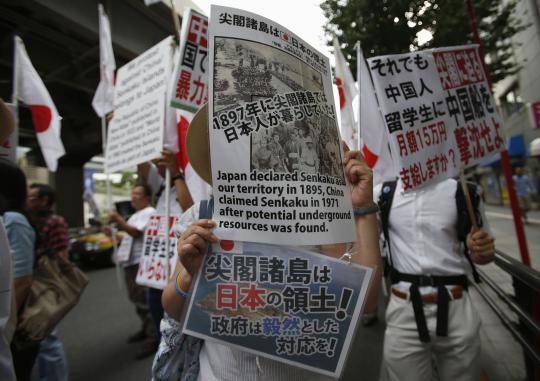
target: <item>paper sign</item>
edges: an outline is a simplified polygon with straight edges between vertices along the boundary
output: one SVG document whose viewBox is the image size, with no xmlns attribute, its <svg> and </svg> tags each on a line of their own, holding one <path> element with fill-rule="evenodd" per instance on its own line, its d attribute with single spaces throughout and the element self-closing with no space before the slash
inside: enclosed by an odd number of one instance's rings
<svg viewBox="0 0 540 381">
<path fill-rule="evenodd" d="M 214 218 L 218 225 L 215 233 L 220 239 L 298 245 L 354 241 L 356 236 L 349 189 L 343 172 L 341 147 L 333 95 L 329 60 L 294 34 L 273 21 L 251 13 L 231 8 L 214 6 L 211 13 L 210 32 L 210 74 L 209 127 L 213 189 L 215 200 Z"/>
<path fill-rule="evenodd" d="M 208 95 L 208 20 L 209 18 L 189 8 L 184 11 L 182 21 L 182 25 L 179 60 L 175 64 L 174 77 L 174 88 L 171 94 L 171 106 L 193 112 L 197 111 L 203 104 L 207 103 Z"/>
<path fill-rule="evenodd" d="M 126 169 L 159 156 L 163 146 L 163 136 L 166 92 L 171 71 L 172 37 L 168 37 L 118 70 L 115 88 L 115 105 L 114 116 L 109 125 L 105 166 L 108 173 Z"/>
<path fill-rule="evenodd" d="M 133 239 L 130 235 L 126 234 L 125 234 L 117 251 L 116 255 L 116 259 L 117 263 L 121 263 L 126 262 L 130 259 L 131 254 L 131 250 L 133 243 Z"/>
<path fill-rule="evenodd" d="M 211 253 L 207 257 L 191 295 L 183 332 L 190 335 L 232 346 L 245 351 L 337 378 L 341 375 L 355 330 L 372 273 L 370 268 L 352 265 L 325 255 L 296 248 L 270 245 L 244 243 L 243 254 Z"/>
<path fill-rule="evenodd" d="M 177 238 L 174 232 L 178 229 L 179 216 L 175 216 L 171 215 L 169 219 L 169 234 L 167 235 L 166 220 L 166 216 L 157 214 L 151 217 L 149 222 L 146 226 L 143 243 L 143 252 L 139 264 L 139 268 L 136 280 L 137 284 L 163 290 L 166 287 L 168 279 L 173 272 L 177 261 Z M 169 239 L 169 254 L 166 253 L 166 241 L 168 235 Z"/>
<path fill-rule="evenodd" d="M 411 190 L 455 176 L 464 168 L 472 166 L 482 159 L 505 149 L 501 120 L 497 112 L 482 65 L 476 45 L 469 45 L 378 57 L 368 59 L 370 69 L 392 147 L 392 152 L 405 191 Z"/>
</svg>

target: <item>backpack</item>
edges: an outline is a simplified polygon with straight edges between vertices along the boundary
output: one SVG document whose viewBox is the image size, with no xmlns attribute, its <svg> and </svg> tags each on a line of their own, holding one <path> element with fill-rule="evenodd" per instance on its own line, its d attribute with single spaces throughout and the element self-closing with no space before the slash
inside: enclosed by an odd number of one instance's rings
<svg viewBox="0 0 540 381">
<path fill-rule="evenodd" d="M 466 203 L 465 194 L 463 190 L 461 182 L 458 182 L 455 197 L 457 213 L 456 229 L 459 241 L 463 243 L 464 254 L 471 266 L 473 277 L 476 283 L 480 283 L 480 279 L 475 266 L 470 257 L 466 242 L 467 236 L 472 227 L 468 209 Z M 389 218 L 394 195 L 397 183 L 397 180 L 383 182 L 381 193 L 378 200 L 378 204 L 380 211 L 380 216 L 383 233 L 385 240 L 385 244 L 388 249 L 390 262 L 385 269 L 385 275 L 387 275 L 392 265 L 391 261 L 389 229 Z M 482 216 L 480 212 L 480 197 L 477 191 L 476 185 L 468 182 L 467 184 L 468 190 L 479 227 L 483 226 Z"/>
<path fill-rule="evenodd" d="M 199 356 L 204 340 L 191 336 L 187 335 L 182 332 L 182 323 L 171 318 L 165 314 L 160 325 L 160 329 L 162 338 L 157 352 L 152 365 L 152 381 L 193 381 L 197 380 L 200 369 L 200 363 Z M 209 200 L 202 200 L 200 204 L 198 219 L 211 219 L 213 214 L 213 197 Z"/>
</svg>

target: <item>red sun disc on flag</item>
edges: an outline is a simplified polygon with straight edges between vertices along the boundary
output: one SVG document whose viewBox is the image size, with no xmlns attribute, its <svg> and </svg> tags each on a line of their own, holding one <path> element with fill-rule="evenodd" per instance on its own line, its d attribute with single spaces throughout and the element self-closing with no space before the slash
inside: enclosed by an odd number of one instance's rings
<svg viewBox="0 0 540 381">
<path fill-rule="evenodd" d="M 220 247 L 225 251 L 229 251 L 233 249 L 234 247 L 234 241 L 228 240 L 221 240 L 220 243 Z"/>
<path fill-rule="evenodd" d="M 52 117 L 52 113 L 50 107 L 43 105 L 32 105 L 31 110 L 34 127 L 37 133 L 41 133 L 46 131 L 50 127 Z"/>
</svg>

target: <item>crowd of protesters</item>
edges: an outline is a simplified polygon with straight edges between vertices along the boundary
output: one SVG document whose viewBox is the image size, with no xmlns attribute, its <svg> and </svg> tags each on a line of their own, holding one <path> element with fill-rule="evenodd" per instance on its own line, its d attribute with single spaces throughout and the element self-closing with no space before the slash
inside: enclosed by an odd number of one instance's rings
<svg viewBox="0 0 540 381">
<path fill-rule="evenodd" d="M 289 137 L 284 140 L 278 132 L 262 137 L 252 156 L 252 169 L 286 172 L 298 171 L 336 175 L 344 173 L 349 182 L 357 232 L 356 251 L 353 262 L 376 268 L 374 279 L 368 293 L 363 315 L 371 316 L 376 313 L 382 274 L 382 257 L 385 256 L 391 286 L 389 303 L 386 310 L 386 326 L 381 377 L 385 380 L 480 380 L 480 318 L 468 294 L 469 275 L 477 276 L 475 266 L 489 263 L 494 257 L 494 240 L 485 221 L 476 189 L 471 188 L 479 225 L 471 225 L 461 200 L 463 191 L 457 181 L 450 179 L 406 194 L 399 180 L 374 187 L 371 170 L 367 167 L 360 152 L 346 149 L 343 162 L 339 161 L 339 147 L 325 132 L 314 139 L 309 128 L 291 128 Z M 161 157 L 138 167 L 140 181 L 132 189 L 131 202 L 136 212 L 127 219 L 115 212 L 110 213 L 109 221 L 126 234 L 114 238 L 121 240 L 119 251 L 127 254 L 121 261 L 129 298 L 141 321 L 141 329 L 126 340 L 130 343 L 142 342 L 137 359 L 155 354 L 161 339 L 160 325 L 178 330 L 171 322 L 181 320 L 192 281 L 203 262 L 208 246 L 219 239 L 213 234 L 214 222 L 207 218 L 200 219 L 200 203 L 194 203 L 185 182 L 185 177 L 174 154 L 165 150 Z M 27 184 L 25 174 L 14 164 L 0 160 L 0 179 L 11 179 L 0 183 L 0 262 L 0 379 L 5 380 L 30 380 L 33 366 L 37 359 L 41 380 L 68 380 L 68 370 L 63 347 L 54 330 L 41 342 L 29 344 L 23 347 L 10 345 L 13 332 L 11 320 L 24 305 L 31 284 L 36 259 L 41 255 L 68 256 L 67 226 L 62 217 L 53 213 L 55 189 L 43 184 Z M 244 379 L 249 380 L 325 380 L 329 377 L 212 342 L 203 342 L 196 352 L 197 373 L 193 379 L 202 380 Z M 153 213 L 164 213 L 166 208 L 180 217 L 178 236 L 178 258 L 171 280 L 163 291 L 137 285 L 136 277 L 143 248 L 143 232 Z M 528 184 L 521 171 L 516 171 L 517 183 L 525 189 L 521 195 L 523 212 L 527 210 Z M 7 137 L 13 122 L 2 108 L 1 139 Z M 329 256 L 340 256 L 346 250 L 343 245 L 323 249 Z M 167 188 L 174 194 L 167 208 L 163 191 Z M 165 168 L 171 172 L 171 183 L 165 184 Z M 381 255 L 379 237 L 385 242 L 385 254 Z M 105 226 L 104 232 L 112 236 L 114 229 Z M 157 201 L 156 209 L 152 206 L 154 197 Z M 161 369 L 162 376 L 168 369 Z"/>
</svg>

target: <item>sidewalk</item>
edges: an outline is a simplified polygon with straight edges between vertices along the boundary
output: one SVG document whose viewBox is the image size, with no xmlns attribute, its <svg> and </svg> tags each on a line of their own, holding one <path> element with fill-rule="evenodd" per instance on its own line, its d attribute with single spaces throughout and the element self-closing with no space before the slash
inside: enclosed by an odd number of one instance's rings
<svg viewBox="0 0 540 381">
<path fill-rule="evenodd" d="M 486 205 L 485 209 L 486 213 L 486 218 L 492 233 L 496 240 L 495 242 L 496 248 L 504 252 L 517 260 L 521 261 L 521 257 L 515 229 L 513 216 L 510 208 L 497 206 Z M 531 262 L 533 268 L 540 271 L 540 211 L 531 211 L 529 214 L 529 224 L 523 224 L 528 247 L 528 251 Z"/>
</svg>

